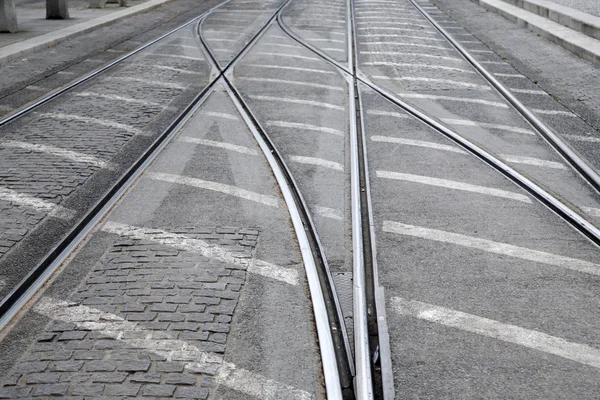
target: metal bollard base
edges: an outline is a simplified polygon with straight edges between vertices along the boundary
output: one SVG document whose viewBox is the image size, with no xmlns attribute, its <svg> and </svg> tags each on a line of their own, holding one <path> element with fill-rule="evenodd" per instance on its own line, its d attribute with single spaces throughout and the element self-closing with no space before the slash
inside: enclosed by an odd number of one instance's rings
<svg viewBox="0 0 600 400">
<path fill-rule="evenodd" d="M 46 0 L 46 19 L 69 19 L 68 4 L 68 0 Z"/>
<path fill-rule="evenodd" d="M 7 32 L 14 33 L 18 31 L 17 19 L 16 12 L 13 0 L 0 0 L 0 32 Z"/>
</svg>

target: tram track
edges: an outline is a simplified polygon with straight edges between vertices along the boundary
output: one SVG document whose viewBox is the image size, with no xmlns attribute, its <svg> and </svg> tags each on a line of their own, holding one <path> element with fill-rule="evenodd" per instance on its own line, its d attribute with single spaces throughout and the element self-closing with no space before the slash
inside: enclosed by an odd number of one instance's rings
<svg viewBox="0 0 600 400">
<path fill-rule="evenodd" d="M 225 84 L 227 93 L 240 112 L 271 166 L 288 205 L 297 235 L 305 264 L 317 326 L 328 398 L 335 399 L 354 399 L 352 386 L 353 364 L 348 344 L 345 326 L 332 277 L 310 214 L 293 178 L 283 159 L 258 121 L 254 116 L 238 91 L 227 79 L 227 75 L 241 58 L 249 51 L 275 19 L 288 0 L 281 5 L 235 56 L 222 67 L 201 34 L 202 23 L 210 13 L 228 2 L 223 3 L 191 21 L 109 64 L 46 96 L 34 104 L 20 109 L 3 120 L 1 124 L 7 124 L 33 111 L 44 104 L 108 70 L 112 67 L 185 27 L 195 23 L 196 39 L 216 74 L 190 105 L 181 112 L 177 118 L 153 143 L 148 149 L 77 224 L 69 233 L 0 303 L 0 330 L 4 329 L 39 290 L 58 268 L 73 254 L 89 235 L 169 144 L 174 137 L 219 85 Z"/>
</svg>

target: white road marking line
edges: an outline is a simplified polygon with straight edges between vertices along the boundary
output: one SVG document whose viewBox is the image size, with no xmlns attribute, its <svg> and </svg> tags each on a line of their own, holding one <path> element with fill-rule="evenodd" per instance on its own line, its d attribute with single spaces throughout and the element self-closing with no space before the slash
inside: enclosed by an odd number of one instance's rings
<svg viewBox="0 0 600 400">
<path fill-rule="evenodd" d="M 112 49 L 109 49 L 105 50 L 106 52 L 113 53 L 122 53 L 125 51 L 121 50 Z"/>
<path fill-rule="evenodd" d="M 201 73 L 196 71 L 192 71 L 178 68 L 161 65 L 152 65 L 152 67 L 159 69 L 167 70 L 182 73 L 184 74 L 201 75 Z"/>
<path fill-rule="evenodd" d="M 163 107 L 163 105 L 155 102 L 127 97 L 119 96 L 118 95 L 104 94 L 95 92 L 91 92 L 87 91 L 89 92 L 84 92 L 74 93 L 75 96 L 82 97 L 93 97 L 102 98 L 110 100 L 126 102 L 126 103 L 139 104 L 148 106 L 159 107 Z"/>
<path fill-rule="evenodd" d="M 293 54 L 286 54 L 270 52 L 257 52 L 254 54 L 261 55 L 271 56 L 280 57 L 295 58 L 299 59 L 315 61 L 320 61 L 320 59 L 315 57 L 302 56 Z"/>
<path fill-rule="evenodd" d="M 210 116 L 219 118 L 228 119 L 226 120 L 240 121 L 237 115 L 221 112 L 204 111 L 200 113 L 203 115 Z"/>
<path fill-rule="evenodd" d="M 182 136 L 176 140 L 182 142 L 202 145 L 211 147 L 215 147 L 233 151 L 240 153 L 255 156 L 259 155 L 257 151 L 244 146 L 237 145 L 229 143 L 197 138 Z"/>
<path fill-rule="evenodd" d="M 386 171 L 376 170 L 376 176 L 380 178 L 399 180 L 451 189 L 476 193 L 498 197 L 519 201 L 532 204 L 532 201 L 526 195 L 504 190 L 461 182 L 425 176 Z"/>
<path fill-rule="evenodd" d="M 424 40 L 441 42 L 445 42 L 445 39 L 442 39 L 427 37 L 407 35 L 389 34 L 361 34 L 358 36 L 363 37 L 374 37 L 378 38 L 385 37 L 404 38 L 408 38 Z"/>
<path fill-rule="evenodd" d="M 544 91 L 540 90 L 520 89 L 516 88 L 509 88 L 510 91 L 517 93 L 525 94 L 540 95 L 547 95 L 549 94 Z"/>
<path fill-rule="evenodd" d="M 94 156 L 74 151 L 63 149 L 59 147 L 47 145 L 27 143 L 27 142 L 9 140 L 7 141 L 0 141 L 0 147 L 6 147 L 26 149 L 35 152 L 39 152 L 53 155 L 73 161 L 84 163 L 96 166 L 100 168 L 109 168 L 111 167 L 109 163 Z"/>
<path fill-rule="evenodd" d="M 321 50 L 326 51 L 342 52 L 346 52 L 346 50 L 345 49 L 331 48 L 321 48 Z"/>
<path fill-rule="evenodd" d="M 478 41 L 473 41 L 463 40 L 458 41 L 462 44 L 482 44 L 482 42 Z"/>
<path fill-rule="evenodd" d="M 161 339 L 155 339 L 152 331 L 145 329 L 143 325 L 135 322 L 131 322 L 115 314 L 104 312 L 98 309 L 48 297 L 42 297 L 34 307 L 34 311 L 53 320 L 72 323 L 79 329 L 95 331 L 106 337 L 114 339 L 126 347 L 138 348 L 165 358 L 168 362 L 175 361 L 183 362 L 184 368 L 192 372 L 200 372 L 205 371 L 214 376 L 215 383 L 258 398 L 301 400 L 313 400 L 314 396 L 307 392 L 265 377 L 256 373 L 238 367 L 234 364 L 224 361 L 222 355 L 202 351 L 189 342 L 176 339 L 176 334 L 162 331 L 160 335 Z M 145 339 L 124 339 L 126 332 L 148 332 Z"/>
<path fill-rule="evenodd" d="M 45 118 L 49 118 L 62 121 L 76 121 L 99 125 L 129 132 L 133 134 L 140 135 L 145 135 L 145 133 L 136 128 L 129 125 L 107 120 L 102 120 L 90 117 L 85 117 L 71 114 L 55 113 L 39 113 L 38 115 Z"/>
<path fill-rule="evenodd" d="M 498 124 L 494 124 L 465 120 L 442 118 L 441 121 L 447 124 L 458 126 L 469 126 L 486 128 L 491 129 L 496 129 L 511 132 L 532 135 L 536 135 L 533 131 L 528 129 L 511 126 Z"/>
<path fill-rule="evenodd" d="M 557 162 L 534 158 L 530 157 L 518 156 L 503 154 L 498 155 L 509 163 L 514 163 L 531 165 L 535 166 L 566 170 L 568 168 L 564 164 Z"/>
<path fill-rule="evenodd" d="M 64 75 L 76 75 L 76 73 L 75 72 L 67 71 L 58 71 L 57 74 Z"/>
<path fill-rule="evenodd" d="M 105 80 L 114 81 L 134 82 L 143 83 L 149 86 L 154 86 L 163 87 L 167 88 L 174 89 L 184 90 L 186 87 L 182 85 L 174 83 L 168 82 L 164 82 L 155 80 L 151 80 L 129 77 L 116 77 L 112 76 L 110 77 L 104 77 Z"/>
<path fill-rule="evenodd" d="M 418 32 L 428 34 L 434 34 L 438 33 L 432 30 L 427 31 L 411 28 L 400 28 L 396 26 L 390 27 L 361 27 L 357 28 L 357 31 L 373 31 L 377 30 L 394 31 L 409 31 L 414 33 Z M 431 28 L 426 26 L 410 23 L 398 23 L 397 25 L 421 27 L 426 28 Z"/>
<path fill-rule="evenodd" d="M 331 39 L 313 38 L 306 38 L 307 41 L 312 42 L 319 42 L 336 43 L 340 43 L 344 44 L 346 42 L 342 40 Z"/>
<path fill-rule="evenodd" d="M 161 53 L 149 53 L 145 55 L 147 56 L 145 57 L 152 56 L 175 58 L 183 59 L 197 61 L 202 61 L 205 59 L 201 57 L 186 56 L 184 55 L 180 55 Z"/>
<path fill-rule="evenodd" d="M 526 76 L 520 74 L 502 73 L 494 73 L 493 75 L 497 76 L 498 77 L 517 78 L 526 78 Z"/>
<path fill-rule="evenodd" d="M 487 91 L 492 89 L 487 86 L 458 81 L 443 79 L 430 78 L 420 77 L 413 77 L 403 76 L 399 77 L 377 76 L 371 77 L 375 79 L 390 80 L 400 81 L 419 82 L 426 82 L 444 84 L 453 85 L 468 88 Z"/>
<path fill-rule="evenodd" d="M 218 41 L 231 42 L 235 43 L 239 42 L 239 40 L 233 39 L 216 38 L 211 38 L 210 41 Z"/>
<path fill-rule="evenodd" d="M 600 138 L 596 137 L 586 136 L 567 134 L 563 134 L 562 136 L 575 141 L 587 142 L 594 143 L 600 143 Z"/>
<path fill-rule="evenodd" d="M 388 41 L 366 42 L 366 41 L 361 43 L 361 44 L 370 45 L 382 45 L 403 46 L 407 46 L 427 48 L 448 51 L 452 49 L 444 47 L 423 44 L 415 43 L 396 42 L 392 41 Z"/>
<path fill-rule="evenodd" d="M 346 36 L 346 33 L 344 32 L 337 32 L 330 30 L 324 31 L 326 30 L 318 30 L 312 29 L 307 33 L 322 34 L 327 35 L 331 35 Z M 337 29 L 339 28 L 334 28 Z"/>
<path fill-rule="evenodd" d="M 314 73 L 331 74 L 337 74 L 333 71 L 329 71 L 316 69 L 304 68 L 300 67 L 278 66 L 274 65 L 258 64 L 247 64 L 247 66 L 249 66 L 261 68 L 270 68 L 277 69 L 290 70 L 306 72 Z"/>
<path fill-rule="evenodd" d="M 359 30 L 392 30 L 397 26 L 412 26 L 420 28 L 431 29 L 432 29 L 431 26 L 408 22 L 398 22 L 394 23 L 389 23 L 390 27 L 385 26 L 371 27 L 362 27 L 356 28 Z"/>
<path fill-rule="evenodd" d="M 341 164 L 336 162 L 314 157 L 298 156 L 290 156 L 290 160 L 298 163 L 311 165 L 318 166 L 335 170 L 344 172 L 344 166 Z"/>
<path fill-rule="evenodd" d="M 305 82 L 290 80 L 286 80 L 270 78 L 248 77 L 237 77 L 237 79 L 255 82 L 276 83 L 280 83 L 284 84 L 302 86 L 314 88 L 324 89 L 343 92 L 345 89 L 339 87 L 328 85 L 309 82 Z"/>
<path fill-rule="evenodd" d="M 410 117 L 406 114 L 395 112 L 385 111 L 371 109 L 367 110 L 367 115 L 371 115 L 386 116 L 403 119 L 409 118 Z"/>
<path fill-rule="evenodd" d="M 234 252 L 229 251 L 217 245 L 213 245 L 203 240 L 191 238 L 187 235 L 172 233 L 164 230 L 140 227 L 109 221 L 102 227 L 103 231 L 133 238 L 151 241 L 182 250 L 197 253 L 205 257 L 231 264 L 247 266 L 248 272 L 275 279 L 293 285 L 298 285 L 298 275 L 296 269 L 281 267 L 265 261 L 241 258 Z"/>
<path fill-rule="evenodd" d="M 299 99 L 285 98 L 271 96 L 253 95 L 248 95 L 251 99 L 267 101 L 282 102 L 296 104 L 308 105 L 318 107 L 333 109 L 342 111 L 346 109 L 342 106 L 335 105 L 328 103 Z"/>
<path fill-rule="evenodd" d="M 413 17 L 408 17 L 399 15 L 389 16 L 367 16 L 359 15 L 354 18 L 357 20 L 364 20 L 362 21 L 358 21 L 359 24 L 367 24 L 371 22 L 378 21 L 389 21 L 394 22 L 398 20 L 408 20 L 412 21 L 423 22 L 423 18 Z"/>
<path fill-rule="evenodd" d="M 226 184 L 198 179 L 179 175 L 164 173 L 148 173 L 146 176 L 151 179 L 190 186 L 222 193 L 269 206 L 275 207 L 279 207 L 279 198 L 272 196 L 258 193 Z"/>
<path fill-rule="evenodd" d="M 427 58 L 441 59 L 459 62 L 465 61 L 459 58 L 433 55 L 422 53 L 410 53 L 404 52 L 382 51 L 365 51 L 360 54 L 373 55 L 383 55 L 406 56 L 413 56 Z"/>
<path fill-rule="evenodd" d="M 25 88 L 25 89 L 30 90 L 43 92 L 47 92 L 51 90 L 52 89 L 46 89 L 39 86 L 34 85 L 30 85 L 26 87 Z"/>
<path fill-rule="evenodd" d="M 0 110 L 1 110 L 9 112 L 15 109 L 14 108 L 14 107 L 9 106 L 5 105 L 0 105 Z"/>
<path fill-rule="evenodd" d="M 277 43 L 263 42 L 262 41 L 261 45 L 278 47 L 282 47 L 298 49 L 302 49 L 304 48 L 298 45 L 293 45 Z"/>
<path fill-rule="evenodd" d="M 17 205 L 32 208 L 38 211 L 43 212 L 60 219 L 70 219 L 75 215 L 74 211 L 60 206 L 54 203 L 43 200 L 27 194 L 18 192 L 14 190 L 0 186 L 0 199 L 6 201 L 13 203 Z"/>
<path fill-rule="evenodd" d="M 489 50 L 468 50 L 469 52 L 474 53 L 491 54 L 495 53 L 494 52 Z"/>
<path fill-rule="evenodd" d="M 382 66 L 405 67 L 409 67 L 431 69 L 438 69 L 458 72 L 465 73 L 475 74 L 477 72 L 459 68 L 437 65 L 430 64 L 408 63 L 387 62 L 383 61 L 377 61 L 373 62 L 366 62 L 362 65 L 377 66 Z"/>
<path fill-rule="evenodd" d="M 387 232 L 417 237 L 430 240 L 458 245 L 498 254 L 563 268 L 594 275 L 600 275 L 600 265 L 587 261 L 540 251 L 517 246 L 450 232 L 409 225 L 391 221 L 384 221 L 383 230 Z"/>
<path fill-rule="evenodd" d="M 600 369 L 600 350 L 586 345 L 572 342 L 537 331 L 503 323 L 498 321 L 418 301 L 405 299 L 398 297 L 392 297 L 391 302 L 392 307 L 398 314 L 412 317 L 499 340 L 515 344 L 560 357 Z"/>
<path fill-rule="evenodd" d="M 454 146 L 448 145 L 440 144 L 433 142 L 424 141 L 408 139 L 399 138 L 383 136 L 372 136 L 371 141 L 378 142 L 393 143 L 413 146 L 429 148 L 457 153 L 462 154 L 468 154 L 467 152 L 461 149 Z"/>
<path fill-rule="evenodd" d="M 221 52 L 232 53 L 235 51 L 230 49 L 224 48 L 211 48 L 212 52 Z"/>
<path fill-rule="evenodd" d="M 337 220 L 343 220 L 343 213 L 339 210 L 331 208 L 320 206 L 314 206 L 314 210 L 316 214 L 323 217 L 332 219 Z"/>
<path fill-rule="evenodd" d="M 166 43 L 168 44 L 163 44 L 159 45 L 162 47 L 165 46 L 181 48 L 186 48 L 195 50 L 200 51 L 200 48 L 197 46 L 193 46 L 181 44 L 171 43 Z"/>
<path fill-rule="evenodd" d="M 286 128 L 299 129 L 331 134 L 339 136 L 345 136 L 345 133 L 343 131 L 331 128 L 323 127 L 315 125 L 300 123 L 291 122 L 285 121 L 278 121 L 270 120 L 266 122 L 266 126 L 274 126 Z"/>
<path fill-rule="evenodd" d="M 535 109 L 532 109 L 532 111 L 538 114 L 551 115 L 557 115 L 573 117 L 578 117 L 577 115 L 573 113 L 568 111 L 556 110 Z"/>
<path fill-rule="evenodd" d="M 410 93 L 397 93 L 400 97 L 409 98 L 423 99 L 440 100 L 444 100 L 460 102 L 465 102 L 497 107 L 507 109 L 508 105 L 503 103 L 484 100 L 467 98 L 456 97 L 446 96 L 430 95 Z"/>
<path fill-rule="evenodd" d="M 585 207 L 580 207 L 582 211 L 583 211 L 591 216 L 598 217 L 600 217 L 600 210 L 599 208 Z"/>
</svg>

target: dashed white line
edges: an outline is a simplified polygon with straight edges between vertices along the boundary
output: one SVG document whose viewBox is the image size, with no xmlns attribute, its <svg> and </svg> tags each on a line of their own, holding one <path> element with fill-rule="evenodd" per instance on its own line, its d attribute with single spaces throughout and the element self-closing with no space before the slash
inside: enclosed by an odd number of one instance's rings
<svg viewBox="0 0 600 400">
<path fill-rule="evenodd" d="M 100 168 L 109 168 L 111 167 L 109 163 L 98 158 L 97 157 L 74 151 L 63 149 L 59 147 L 47 145 L 27 143 L 27 142 L 9 140 L 0 142 L 0 147 L 6 147 L 26 149 L 35 152 L 39 152 L 53 155 L 73 161 L 84 163 L 96 166 Z"/>
<path fill-rule="evenodd" d="M 509 88 L 510 91 L 517 93 L 525 94 L 540 95 L 549 95 L 545 91 L 539 90 L 522 89 L 516 88 Z"/>
<path fill-rule="evenodd" d="M 410 53 L 404 52 L 382 51 L 365 51 L 360 54 L 373 55 L 382 55 L 405 56 L 413 56 L 427 58 L 442 59 L 446 60 L 459 62 L 463 62 L 464 60 L 454 57 L 440 56 L 423 53 Z"/>
<path fill-rule="evenodd" d="M 492 89 L 488 86 L 480 85 L 471 83 L 451 80 L 443 79 L 432 78 L 418 77 L 413 77 L 403 76 L 399 77 L 377 76 L 371 77 L 375 79 L 390 80 L 400 81 L 419 82 L 426 82 L 431 83 L 452 85 L 462 87 L 486 91 Z"/>
<path fill-rule="evenodd" d="M 0 186 L 0 199 L 6 201 L 11 202 L 17 205 L 32 208 L 41 212 L 47 213 L 52 216 L 62 219 L 69 219 L 73 217 L 74 211 L 60 206 L 54 203 L 43 200 L 27 194 L 18 192 L 14 190 Z"/>
<path fill-rule="evenodd" d="M 386 111 L 370 109 L 366 111 L 368 115 L 371 115 L 386 116 L 403 119 L 409 118 L 410 117 L 406 114 L 395 112 Z"/>
<path fill-rule="evenodd" d="M 573 113 L 568 111 L 556 110 L 536 109 L 532 109 L 532 111 L 538 114 L 549 115 L 557 115 L 573 117 L 578 117 L 577 115 Z"/>
<path fill-rule="evenodd" d="M 257 52 L 254 54 L 261 55 L 289 58 L 294 58 L 313 61 L 320 61 L 320 59 L 315 57 L 304 56 L 292 54 L 288 54 L 269 52 Z"/>
<path fill-rule="evenodd" d="M 129 125 L 107 120 L 103 120 L 90 117 L 85 117 L 71 114 L 55 113 L 38 113 L 41 117 L 64 121 L 76 121 L 99 125 L 121 130 L 129 132 L 138 135 L 145 135 L 145 133 L 136 128 Z"/>
<path fill-rule="evenodd" d="M 201 57 L 197 57 L 189 56 L 172 54 L 158 53 L 148 53 L 145 57 L 152 56 L 175 58 L 183 59 L 197 61 L 202 61 L 205 59 Z"/>
<path fill-rule="evenodd" d="M 293 285 L 298 285 L 298 274 L 295 269 L 282 267 L 276 265 L 265 261 L 240 258 L 237 253 L 226 250 L 219 246 L 211 244 L 200 239 L 195 239 L 185 235 L 168 232 L 163 230 L 140 227 L 109 221 L 102 228 L 103 231 L 133 238 L 151 241 L 182 250 L 196 253 L 208 258 L 232 264 L 247 266 L 249 272 L 257 274 L 281 281 Z"/>
<path fill-rule="evenodd" d="M 459 126 L 469 126 L 486 128 L 491 129 L 496 129 L 516 133 L 526 134 L 531 135 L 536 135 L 532 130 L 512 126 L 497 124 L 486 123 L 467 120 L 452 119 L 446 118 L 441 118 L 442 122 L 452 125 Z"/>
<path fill-rule="evenodd" d="M 600 143 L 600 138 L 598 137 L 586 136 L 567 134 L 563 134 L 563 136 L 569 139 L 576 141 L 586 142 L 593 143 Z"/>
<path fill-rule="evenodd" d="M 526 76 L 520 74 L 502 73 L 494 73 L 494 75 L 498 77 L 515 78 L 526 78 Z"/>
<path fill-rule="evenodd" d="M 409 63 L 388 62 L 382 61 L 377 61 L 373 62 L 366 62 L 362 65 L 377 66 L 382 66 L 405 67 L 421 68 L 430 69 L 438 69 L 459 72 L 464 73 L 475 74 L 475 72 L 473 71 L 463 69 L 454 67 L 450 67 L 446 66 L 429 64 Z"/>
<path fill-rule="evenodd" d="M 261 68 L 267 68 L 278 69 L 298 71 L 305 72 L 313 73 L 330 74 L 337 74 L 333 71 L 330 71 L 315 69 L 299 67 L 281 66 L 261 64 L 247 64 L 247 66 L 249 66 Z"/>
<path fill-rule="evenodd" d="M 282 47 L 298 49 L 302 49 L 304 48 L 298 45 L 293 45 L 277 43 L 264 42 L 260 45 L 279 47 Z"/>
<path fill-rule="evenodd" d="M 599 208 L 585 207 L 580 207 L 584 212 L 591 216 L 598 217 L 600 217 L 600 210 Z"/>
<path fill-rule="evenodd" d="M 493 253 L 563 268 L 594 275 L 600 275 L 600 265 L 587 261 L 540 251 L 465 235 L 444 231 L 409 225 L 397 222 L 389 221 L 384 221 L 383 230 L 387 232 L 417 237 L 430 240 L 463 246 Z"/>
<path fill-rule="evenodd" d="M 450 189 L 464 191 L 481 194 L 504 198 L 529 203 L 533 203 L 527 196 L 517 193 L 504 190 L 461 182 L 437 178 L 425 176 L 378 170 L 375 175 L 380 178 L 399 180 Z"/>
<path fill-rule="evenodd" d="M 331 134 L 339 136 L 344 136 L 345 134 L 343 131 L 336 129 L 324 127 L 308 124 L 300 123 L 285 121 L 278 121 L 270 120 L 265 124 L 268 126 L 274 126 L 286 128 L 299 129 Z"/>
<path fill-rule="evenodd" d="M 239 119 L 236 115 L 227 113 L 221 112 L 204 111 L 200 113 L 203 115 L 209 116 L 226 119 L 228 120 L 239 121 Z"/>
<path fill-rule="evenodd" d="M 113 77 L 104 77 L 105 80 L 119 81 L 130 82 L 134 82 L 143 83 L 149 86 L 154 86 L 163 87 L 167 88 L 174 89 L 184 90 L 186 87 L 182 85 L 174 83 L 169 82 L 165 82 L 157 80 L 150 80 L 138 78 L 128 77 L 117 77 L 111 76 Z"/>
<path fill-rule="evenodd" d="M 115 314 L 104 312 L 98 309 L 48 297 L 44 297 L 33 307 L 36 312 L 53 320 L 72 323 L 79 329 L 96 331 L 105 337 L 114 339 L 125 348 L 138 348 L 160 356 L 167 361 L 183 361 L 184 368 L 192 372 L 207 372 L 213 376 L 216 384 L 228 387 L 241 393 L 261 398 L 268 394 L 269 398 L 276 399 L 305 400 L 313 400 L 314 396 L 307 392 L 265 377 L 256 373 L 240 368 L 233 364 L 223 360 L 223 356 L 201 350 L 189 342 L 176 339 L 176 335 L 162 331 L 159 339 L 155 339 L 155 335 L 138 323 L 127 321 L 123 318 Z M 144 339 L 126 339 L 125 332 L 149 332 Z"/>
<path fill-rule="evenodd" d="M 290 160 L 298 163 L 312 165 L 322 167 L 339 171 L 344 171 L 344 167 L 342 164 L 332 161 L 314 157 L 300 156 L 290 156 Z"/>
<path fill-rule="evenodd" d="M 191 137 L 182 136 L 176 140 L 182 142 L 202 145 L 212 147 L 220 148 L 240 153 L 255 156 L 259 155 L 257 151 L 244 146 L 237 145 L 225 142 L 216 141 L 204 139 L 200 139 Z"/>
<path fill-rule="evenodd" d="M 345 89 L 339 87 L 328 85 L 309 82 L 296 81 L 292 80 L 286 80 L 270 78 L 248 77 L 239 77 L 236 79 L 239 79 L 254 82 L 277 83 L 292 85 L 302 86 L 314 88 L 325 89 L 335 91 L 344 91 Z"/>
<path fill-rule="evenodd" d="M 523 164 L 556 169 L 561 169 L 566 170 L 567 168 L 564 164 L 557 162 L 534 158 L 530 157 L 509 155 L 505 154 L 500 154 L 501 158 L 508 162 L 513 163 Z"/>
<path fill-rule="evenodd" d="M 383 37 L 404 38 L 408 38 L 424 40 L 441 42 L 445 42 L 445 39 L 441 39 L 428 37 L 416 36 L 407 35 L 389 34 L 361 34 L 358 36 L 363 37 L 374 37 L 379 38 Z"/>
<path fill-rule="evenodd" d="M 468 154 L 467 152 L 454 146 L 440 144 L 433 142 L 424 141 L 392 137 L 382 136 L 376 136 L 378 135 L 370 137 L 372 141 L 377 142 L 393 143 L 414 146 L 420 147 L 429 148 L 463 154 Z"/>
<path fill-rule="evenodd" d="M 192 71 L 178 68 L 167 66 L 154 64 L 152 67 L 159 69 L 172 71 L 185 74 L 200 75 L 201 75 L 201 73 L 196 71 Z"/>
<path fill-rule="evenodd" d="M 583 344 L 575 343 L 537 331 L 458 311 L 418 301 L 397 297 L 393 297 L 390 302 L 394 311 L 401 315 L 408 316 L 480 335 L 530 348 L 542 352 L 554 355 L 589 366 L 600 368 L 600 350 Z"/>
<path fill-rule="evenodd" d="M 431 29 L 431 26 L 418 24 L 417 23 L 403 22 L 392 23 L 390 27 L 385 26 L 371 27 L 360 27 L 356 29 L 361 30 L 393 30 L 398 26 L 412 26 L 420 28 Z"/>
<path fill-rule="evenodd" d="M 101 98 L 109 100 L 119 101 L 128 103 L 137 104 L 156 107 L 164 107 L 161 104 L 154 102 L 146 100 L 138 99 L 127 97 L 115 95 L 92 92 L 87 91 L 83 92 L 76 93 L 73 95 L 80 97 L 86 97 Z"/>
<path fill-rule="evenodd" d="M 503 103 L 477 99 L 457 97 L 448 96 L 430 95 L 411 93 L 397 93 L 400 97 L 409 98 L 421 99 L 442 100 L 446 100 L 456 102 L 463 102 L 479 104 L 501 108 L 507 109 L 508 105 Z"/>
<path fill-rule="evenodd" d="M 222 193 L 273 207 L 279 207 L 279 198 L 272 196 L 258 193 L 226 184 L 198 179 L 179 175 L 164 173 L 148 173 L 146 176 L 151 179 L 190 186 Z"/>
<path fill-rule="evenodd" d="M 312 38 L 306 38 L 307 41 L 312 42 L 318 42 L 337 43 L 344 43 L 346 42 L 342 40 L 332 39 Z"/>
<path fill-rule="evenodd" d="M 378 41 L 376 42 L 364 42 L 361 44 L 370 45 L 382 45 L 403 46 L 407 46 L 427 48 L 441 50 L 451 50 L 450 48 L 430 45 L 417 43 L 393 42 L 395 41 Z"/>
<path fill-rule="evenodd" d="M 270 96 L 254 95 L 248 95 L 251 99 L 267 101 L 280 102 L 295 104 L 299 104 L 332 109 L 342 111 L 346 109 L 342 106 L 335 105 L 328 103 L 298 99 L 286 98 Z"/>
<path fill-rule="evenodd" d="M 314 210 L 316 214 L 323 217 L 332 219 L 337 220 L 343 220 L 343 213 L 339 210 L 331 208 L 320 206 L 314 206 Z"/>
</svg>

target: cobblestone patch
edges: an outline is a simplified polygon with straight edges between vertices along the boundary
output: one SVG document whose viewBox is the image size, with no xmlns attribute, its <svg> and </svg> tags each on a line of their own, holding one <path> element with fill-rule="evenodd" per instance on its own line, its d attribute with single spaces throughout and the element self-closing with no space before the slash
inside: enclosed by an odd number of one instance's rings
<svg viewBox="0 0 600 400">
<path fill-rule="evenodd" d="M 240 262 L 226 263 L 207 258 L 199 254 L 175 249 L 155 242 L 125 237 L 119 238 L 97 263 L 86 279 L 67 301 L 43 297 L 35 307 L 35 311 L 48 317 L 52 320 L 15 366 L 0 388 L 0 398 L 24 398 L 50 396 L 71 396 L 85 398 L 163 397 L 206 399 L 223 360 L 231 319 L 246 277 L 246 269 L 257 239 L 257 231 L 232 228 L 220 229 L 187 228 L 171 231 L 215 245 L 226 246 Z"/>
<path fill-rule="evenodd" d="M 24 207 L 16 206 L 8 201 L 0 200 L 0 214 L 3 218 L 0 218 L 0 257 L 8 251 L 12 246 L 20 241 L 28 233 L 30 229 L 38 223 L 46 214 Z"/>
</svg>

